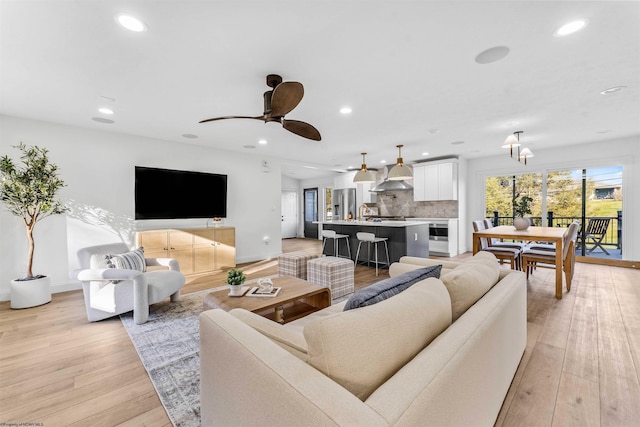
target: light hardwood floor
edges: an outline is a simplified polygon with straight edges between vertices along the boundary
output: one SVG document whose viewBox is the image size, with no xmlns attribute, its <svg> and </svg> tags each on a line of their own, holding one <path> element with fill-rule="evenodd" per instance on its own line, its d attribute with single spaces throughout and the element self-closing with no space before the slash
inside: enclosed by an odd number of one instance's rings
<svg viewBox="0 0 640 427">
<path fill-rule="evenodd" d="M 538 269 L 528 282 L 528 345 L 496 424 L 502 426 L 634 426 L 640 425 L 640 270 L 577 263 L 571 292 L 565 293 L 562 300 L 554 299 L 554 271 Z M 171 426 L 170 422 L 126 332 L 118 318 L 92 323 L 86 321 L 81 291 L 54 294 L 51 304 L 25 310 L 10 310 L 8 302 L 0 303 L 0 423 L 38 422 L 46 426 Z M 275 259 L 242 265 L 250 279 L 278 273 Z M 184 294 L 223 285 L 225 272 L 194 280 L 185 287 Z M 320 253 L 320 242 L 308 239 L 288 239 L 283 241 L 283 252 L 302 250 Z M 384 269 L 376 279 L 373 267 L 358 266 L 356 270 L 356 289 L 389 276 Z M 464 254 L 453 259 L 466 259 L 471 254 Z"/>
</svg>

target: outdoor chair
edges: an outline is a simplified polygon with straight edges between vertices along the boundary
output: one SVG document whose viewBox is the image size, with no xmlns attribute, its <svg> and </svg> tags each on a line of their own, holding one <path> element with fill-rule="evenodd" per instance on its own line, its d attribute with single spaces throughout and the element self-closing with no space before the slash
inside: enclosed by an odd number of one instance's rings
<svg viewBox="0 0 640 427">
<path fill-rule="evenodd" d="M 598 246 L 605 254 L 610 255 L 608 251 L 602 246 L 602 242 L 606 234 L 610 222 L 610 218 L 590 218 L 587 224 L 583 240 L 586 246 L 589 242 L 590 239 L 592 246 L 586 250 L 588 254 L 592 253 Z"/>
</svg>

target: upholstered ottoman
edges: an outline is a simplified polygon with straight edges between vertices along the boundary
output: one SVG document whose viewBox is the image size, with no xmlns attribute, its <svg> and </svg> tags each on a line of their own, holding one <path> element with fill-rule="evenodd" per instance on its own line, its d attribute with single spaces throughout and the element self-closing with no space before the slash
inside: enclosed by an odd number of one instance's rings
<svg viewBox="0 0 640 427">
<path fill-rule="evenodd" d="M 306 280 L 307 278 L 307 262 L 310 260 L 318 257 L 319 256 L 305 252 L 292 252 L 283 254 L 278 257 L 278 274 L 281 276 L 291 276 Z"/>
<path fill-rule="evenodd" d="M 308 281 L 331 289 L 331 295 L 332 299 L 349 294 L 354 292 L 354 264 L 352 260 L 341 257 L 326 256 L 309 260 L 307 264 L 307 279 Z"/>
</svg>

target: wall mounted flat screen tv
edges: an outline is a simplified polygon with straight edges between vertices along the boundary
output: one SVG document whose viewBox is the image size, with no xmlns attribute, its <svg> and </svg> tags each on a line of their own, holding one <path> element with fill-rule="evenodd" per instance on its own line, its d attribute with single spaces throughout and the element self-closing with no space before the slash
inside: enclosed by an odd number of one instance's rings
<svg viewBox="0 0 640 427">
<path fill-rule="evenodd" d="M 164 219 L 210 218 L 218 217 L 225 218 L 227 214 L 227 175 L 189 171 L 173 170 L 135 166 L 135 220 Z"/>
</svg>

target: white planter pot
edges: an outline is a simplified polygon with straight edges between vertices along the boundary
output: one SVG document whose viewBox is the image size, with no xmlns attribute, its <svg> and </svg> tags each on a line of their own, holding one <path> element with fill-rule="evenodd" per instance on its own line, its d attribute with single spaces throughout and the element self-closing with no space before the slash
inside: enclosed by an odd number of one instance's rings
<svg viewBox="0 0 640 427">
<path fill-rule="evenodd" d="M 513 221 L 513 224 L 517 231 L 518 230 L 525 230 L 529 227 L 530 223 L 530 222 L 527 218 L 521 217 L 515 217 Z"/>
<path fill-rule="evenodd" d="M 31 280 L 22 281 L 12 280 L 10 288 L 11 292 L 11 309 L 19 309 L 32 307 L 45 304 L 51 301 L 51 288 L 50 290 L 51 281 L 50 277 L 46 276 L 42 278 Z"/>
<path fill-rule="evenodd" d="M 229 289 L 230 289 L 229 295 L 233 296 L 237 296 L 242 295 L 242 286 L 240 285 L 229 285 Z"/>
</svg>

